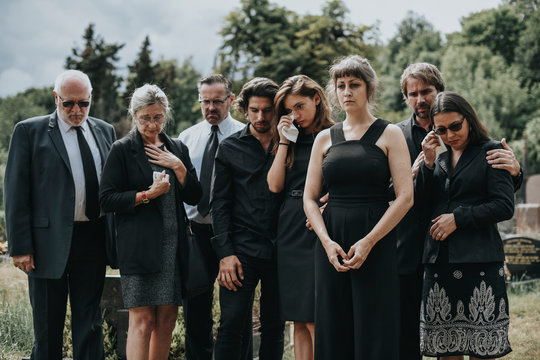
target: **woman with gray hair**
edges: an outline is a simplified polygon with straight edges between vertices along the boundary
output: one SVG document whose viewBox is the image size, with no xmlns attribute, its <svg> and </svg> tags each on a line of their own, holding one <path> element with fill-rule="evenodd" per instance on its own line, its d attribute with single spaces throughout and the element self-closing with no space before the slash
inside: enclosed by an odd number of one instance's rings
<svg viewBox="0 0 540 360">
<path fill-rule="evenodd" d="M 166 121 L 171 116 L 167 97 L 159 87 L 146 84 L 133 92 L 128 112 L 134 123 L 134 129 L 124 137 L 113 144 L 104 168 L 100 189 L 100 203 L 104 211 L 115 212 L 119 263 L 124 304 L 129 310 L 129 324 L 126 354 L 129 359 L 167 359 L 173 331 L 182 297 L 182 258 L 186 253 L 186 231 L 187 223 L 183 202 L 194 205 L 200 200 L 201 188 L 189 157 L 188 148 L 179 140 L 170 138 L 163 131 Z"/>
</svg>

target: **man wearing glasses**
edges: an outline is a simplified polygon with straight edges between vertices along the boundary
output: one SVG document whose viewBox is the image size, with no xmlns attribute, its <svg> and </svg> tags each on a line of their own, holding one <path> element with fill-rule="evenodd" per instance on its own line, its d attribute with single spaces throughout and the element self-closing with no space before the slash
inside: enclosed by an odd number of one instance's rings
<svg viewBox="0 0 540 360">
<path fill-rule="evenodd" d="M 68 294 L 71 303 L 73 354 L 75 359 L 104 359 L 100 303 L 104 281 L 106 260 L 105 241 L 106 231 L 105 220 L 98 205 L 98 189 L 102 168 L 115 137 L 114 128 L 105 122 L 88 116 L 92 89 L 88 76 L 77 70 L 68 70 L 59 75 L 55 82 L 54 92 L 57 109 L 53 114 L 27 119 L 16 124 L 10 144 L 4 182 L 6 223 L 10 255 L 15 266 L 28 274 L 29 292 L 33 313 L 34 335 L 32 359 L 62 359 L 62 342 Z"/>
<path fill-rule="evenodd" d="M 421 359 L 419 331 L 423 268 L 421 261 L 426 230 L 431 219 L 414 206 L 412 207 L 395 229 L 397 236 L 398 267 L 400 283 L 400 359 L 405 360 Z M 422 141 L 432 129 L 430 114 L 430 107 L 437 94 L 445 89 L 443 78 L 437 67 L 427 63 L 415 63 L 406 68 L 401 77 L 401 88 L 404 99 L 413 112 L 410 118 L 398 124 L 404 133 L 410 154 L 413 178 L 415 177 L 424 157 L 422 150 Z M 509 171 L 513 177 L 515 189 L 519 189 L 523 176 L 520 166 L 511 149 L 503 142 L 504 149 L 491 150 L 486 154 L 488 162 L 494 167 Z M 449 127 L 449 131 L 457 131 L 461 130 L 461 124 L 454 124 Z M 448 129 L 441 129 L 444 133 Z"/>
<path fill-rule="evenodd" d="M 244 124 L 232 118 L 229 111 L 235 97 L 232 91 L 232 83 L 221 74 L 214 74 L 203 78 L 198 82 L 199 102 L 204 120 L 180 133 L 179 138 L 189 149 L 190 157 L 199 177 L 203 192 L 200 203 L 195 206 L 184 204 L 190 223 L 191 231 L 205 252 L 206 258 L 200 260 L 210 268 L 212 275 L 217 277 L 218 265 L 218 260 L 212 248 L 210 239 L 213 235 L 212 221 L 210 213 L 210 195 L 215 156 L 219 142 L 244 128 Z M 213 287 L 208 290 L 184 300 L 183 306 L 186 329 L 186 355 L 189 360 L 212 359 L 213 345 L 213 319 L 212 315 Z M 249 343 L 243 351 L 245 358 L 251 357 L 251 347 Z M 251 329 L 247 326 L 245 335 L 251 337 Z"/>
</svg>

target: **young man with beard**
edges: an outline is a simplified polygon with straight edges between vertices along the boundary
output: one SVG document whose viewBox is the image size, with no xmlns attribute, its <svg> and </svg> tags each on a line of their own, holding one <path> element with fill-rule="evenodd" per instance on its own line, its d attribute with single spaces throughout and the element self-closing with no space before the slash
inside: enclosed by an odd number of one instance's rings
<svg viewBox="0 0 540 360">
<path fill-rule="evenodd" d="M 400 336 L 400 359 L 405 360 L 417 359 L 421 360 L 419 332 L 421 295 L 422 289 L 423 267 L 421 260 L 426 229 L 431 219 L 414 206 L 396 227 L 397 241 L 398 267 L 400 283 L 400 311 L 401 315 Z M 431 105 L 437 94 L 445 89 L 444 82 L 440 73 L 436 66 L 426 63 L 415 63 L 406 68 L 401 77 L 401 87 L 404 98 L 407 103 L 414 112 L 409 119 L 397 124 L 402 130 L 406 139 L 412 164 L 412 174 L 414 179 L 424 158 L 422 150 L 422 141 L 431 129 L 432 125 L 429 117 Z M 519 165 L 512 151 L 503 139 L 504 149 L 492 150 L 488 151 L 487 156 L 488 163 L 496 168 L 508 170 L 513 178 L 516 191 L 521 185 L 523 175 Z"/>
<path fill-rule="evenodd" d="M 261 343 L 259 351 L 259 359 L 281 359 L 283 354 L 284 334 L 284 322 L 280 320 L 275 252 L 275 231 L 279 202 L 277 196 L 270 192 L 266 180 L 267 173 L 273 161 L 271 153 L 272 145 L 271 121 L 273 114 L 273 101 L 278 89 L 277 83 L 265 78 L 255 78 L 244 85 L 238 97 L 238 109 L 243 112 L 249 122 L 242 130 L 230 136 L 220 144 L 215 161 L 214 183 L 212 201 L 212 216 L 215 235 L 212 239 L 212 244 L 219 260 L 218 281 L 220 285 L 220 298 L 221 316 L 215 348 L 215 360 L 240 359 L 242 343 L 249 340 L 242 335 L 246 322 L 250 321 L 256 285 L 261 281 L 260 315 L 261 327 Z"/>
</svg>

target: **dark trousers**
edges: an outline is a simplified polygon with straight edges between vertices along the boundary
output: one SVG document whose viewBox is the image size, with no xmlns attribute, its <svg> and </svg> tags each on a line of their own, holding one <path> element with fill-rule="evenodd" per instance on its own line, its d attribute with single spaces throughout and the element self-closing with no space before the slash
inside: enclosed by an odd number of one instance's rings
<svg viewBox="0 0 540 360">
<path fill-rule="evenodd" d="M 259 360 L 271 360 L 282 359 L 284 344 L 284 322 L 280 319 L 277 280 L 277 269 L 275 259 L 263 259 L 237 254 L 243 269 L 244 279 L 237 291 L 230 291 L 224 287 L 220 287 L 220 296 L 221 316 L 215 348 L 215 360 L 237 360 L 241 358 L 245 340 L 245 327 L 252 317 L 252 309 L 256 287 L 261 280 L 260 317 L 261 344 L 259 350 Z"/>
<path fill-rule="evenodd" d="M 101 310 L 100 305 L 104 282 L 105 272 L 105 233 L 104 221 L 100 219 L 93 222 L 76 223 L 74 227 L 69 258 L 64 273 L 60 279 L 44 279 L 29 277 L 29 290 L 30 300 L 33 312 L 34 338 L 31 359 L 36 360 L 62 360 L 63 333 L 68 295 L 71 304 L 73 356 L 74 360 L 94 360 L 104 359 Z"/>
<path fill-rule="evenodd" d="M 403 274 L 399 276 L 400 286 L 400 345 L 399 360 L 421 360 L 422 358 L 420 351 L 420 340 L 419 336 L 420 330 L 420 312 L 422 292 L 423 267 L 419 268 L 416 273 L 410 274 Z"/>
<path fill-rule="evenodd" d="M 183 300 L 183 310 L 186 333 L 185 337 L 186 355 L 187 360 L 211 360 L 214 346 L 213 331 L 213 287 L 210 290 L 196 296 L 188 298 Z M 211 264 L 210 272 L 216 277 L 218 272 L 218 261 L 211 245 L 211 238 L 214 234 L 211 224 L 199 224 L 194 221 L 190 222 L 192 232 L 200 243 L 204 253 L 207 258 L 207 264 Z M 252 319 L 246 324 L 243 338 L 250 340 L 242 342 L 242 360 L 251 360 L 253 357 L 252 344 Z"/>
</svg>

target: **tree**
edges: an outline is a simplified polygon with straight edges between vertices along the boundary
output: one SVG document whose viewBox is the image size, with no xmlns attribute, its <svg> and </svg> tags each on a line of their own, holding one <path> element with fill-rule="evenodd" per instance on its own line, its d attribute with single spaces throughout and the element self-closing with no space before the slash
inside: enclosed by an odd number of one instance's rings
<svg viewBox="0 0 540 360">
<path fill-rule="evenodd" d="M 271 55 L 263 59 L 255 71 L 255 75 L 263 76 L 266 74 L 276 81 L 281 82 L 291 75 L 302 74 L 309 76 L 322 85 L 326 84 L 328 77 L 328 68 L 336 58 L 352 54 L 359 54 L 370 59 L 374 54 L 374 47 L 365 43 L 372 27 L 368 26 L 358 26 L 347 20 L 348 10 L 342 1 L 330 1 L 322 7 L 322 15 L 308 15 L 298 18 L 296 29 L 292 39 L 274 44 Z"/>
<path fill-rule="evenodd" d="M 147 83 L 154 83 L 155 79 L 155 67 L 152 63 L 149 36 L 146 36 L 141 46 L 141 49 L 138 54 L 137 58 L 132 65 L 128 65 L 129 72 L 126 81 L 126 89 L 124 99 L 128 99 L 135 89 Z"/>
<path fill-rule="evenodd" d="M 178 136 L 179 132 L 194 124 L 201 118 L 201 114 L 198 102 L 198 96 L 197 83 L 202 76 L 193 65 L 191 56 L 183 61 L 182 65 L 177 66 L 176 60 L 165 61 L 165 60 L 160 61 L 156 67 L 156 79 L 158 84 L 169 95 L 170 103 L 173 113 L 173 122 L 167 126 L 167 133 L 174 137 Z"/>
<path fill-rule="evenodd" d="M 536 113 L 534 117 L 528 122 L 525 128 L 524 137 L 521 139 L 511 142 L 510 145 L 515 153 L 516 157 L 523 167 L 526 165 L 527 174 L 536 174 L 540 173 L 540 113 Z M 525 149 L 525 144 L 527 147 L 527 160 L 524 159 Z"/>
<path fill-rule="evenodd" d="M 225 41 L 220 49 L 217 71 L 223 73 L 234 81 L 240 78 L 242 82 L 253 76 L 263 76 L 268 77 L 279 83 L 291 75 L 306 74 L 323 85 L 328 79 L 327 67 L 338 57 L 351 54 L 360 54 L 370 58 L 374 53 L 374 46 L 366 44 L 372 27 L 352 24 L 347 18 L 348 10 L 341 0 L 330 1 L 323 6 L 321 15 L 308 15 L 302 16 L 270 3 L 266 0 L 242 0 L 242 8 L 234 11 L 227 17 L 226 24 L 221 33 Z"/>
<path fill-rule="evenodd" d="M 76 48 L 72 48 L 72 56 L 68 56 L 66 60 L 66 68 L 79 70 L 85 73 L 89 76 L 93 88 L 92 97 L 92 114 L 110 122 L 116 122 L 120 120 L 122 113 L 118 91 L 122 78 L 116 75 L 116 67 L 115 63 L 119 60 L 118 55 L 119 50 L 123 48 L 124 44 L 106 44 L 103 38 L 95 34 L 94 28 L 94 24 L 89 24 L 83 36 L 84 43 L 84 47 L 80 49 Z"/>
<path fill-rule="evenodd" d="M 486 10 L 471 14 L 462 20 L 462 31 L 451 36 L 451 44 L 463 46 L 471 45 L 474 46 L 486 46 L 492 53 L 503 56 L 508 66 L 512 64 L 514 60 L 516 46 L 519 42 L 521 31 L 525 28 L 520 15 L 509 6 L 500 6 L 499 8 Z"/>
<path fill-rule="evenodd" d="M 387 46 L 381 51 L 376 59 L 376 64 L 380 71 L 382 83 L 384 86 L 381 93 L 381 101 L 383 105 L 383 116 L 387 119 L 393 121 L 400 121 L 405 119 L 409 115 L 409 111 L 401 93 L 400 80 L 401 74 L 408 65 L 418 62 L 427 62 L 439 66 L 443 48 L 441 36 L 440 32 L 436 31 L 433 25 L 422 16 L 411 11 L 409 11 L 406 16 L 399 24 L 395 36 L 391 38 Z"/>
<path fill-rule="evenodd" d="M 271 55 L 273 45 L 281 41 L 287 41 L 295 35 L 291 25 L 298 16 L 290 11 L 271 3 L 267 0 L 241 0 L 242 7 L 233 11 L 225 18 L 225 25 L 220 33 L 224 39 L 224 43 L 220 48 L 217 56 L 218 60 L 217 72 L 221 73 L 232 81 L 239 75 L 242 80 L 252 76 L 255 66 L 262 59 Z"/>
<path fill-rule="evenodd" d="M 31 117 L 44 115 L 52 113 L 55 109 L 54 97 L 52 88 L 31 88 L 10 97 L 0 99 L 0 130 L 0 151 L 7 151 L 14 125 L 23 120 Z"/>
<path fill-rule="evenodd" d="M 530 14 L 526 22 L 525 29 L 521 32 L 518 46 L 516 52 L 520 55 L 515 58 L 516 65 L 519 66 L 522 80 L 525 85 L 532 86 L 540 83 L 540 9 L 536 8 L 534 12 Z"/>
<path fill-rule="evenodd" d="M 456 91 L 466 98 L 476 110 L 478 115 L 487 127 L 491 136 L 498 139 L 505 137 L 511 139 L 521 135 L 530 112 L 528 104 L 530 99 L 527 90 L 521 87 L 516 67 L 509 67 L 502 56 L 493 54 L 487 47 L 479 46 L 450 46 L 444 55 L 441 66 L 441 70 L 445 78 L 447 90 Z"/>
</svg>

